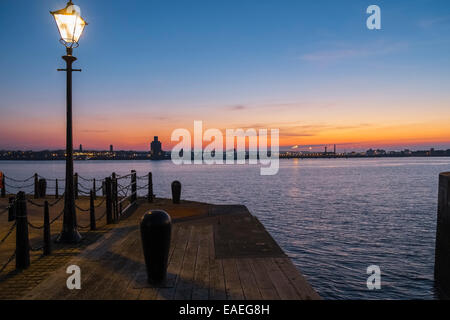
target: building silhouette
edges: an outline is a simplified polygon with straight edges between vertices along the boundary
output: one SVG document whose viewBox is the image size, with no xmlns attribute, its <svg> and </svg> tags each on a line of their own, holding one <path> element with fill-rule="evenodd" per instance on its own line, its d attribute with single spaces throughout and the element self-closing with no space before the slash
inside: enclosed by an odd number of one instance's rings
<svg viewBox="0 0 450 320">
<path fill-rule="evenodd" d="M 150 155 L 151 159 L 157 160 L 159 159 L 163 159 L 164 156 L 163 155 L 162 145 L 160 141 L 158 141 L 158 136 L 154 136 L 154 140 L 150 143 Z"/>
<path fill-rule="evenodd" d="M 113 145 L 111 143 L 110 148 L 110 152 L 113 152 Z"/>
<path fill-rule="evenodd" d="M 82 144 L 80 144 L 79 148 L 79 152 L 82 152 L 83 151 L 82 146 Z"/>
</svg>

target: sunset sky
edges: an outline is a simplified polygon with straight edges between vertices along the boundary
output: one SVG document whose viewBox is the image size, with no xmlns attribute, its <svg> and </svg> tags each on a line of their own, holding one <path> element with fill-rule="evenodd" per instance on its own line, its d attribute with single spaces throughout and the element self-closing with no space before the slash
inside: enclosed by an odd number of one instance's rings
<svg viewBox="0 0 450 320">
<path fill-rule="evenodd" d="M 170 133 L 177 128 L 193 129 L 193 120 L 202 120 L 205 128 L 270 128 L 280 128 L 280 143 L 285 150 L 297 144 L 302 150 L 308 147 L 337 144 L 339 150 L 365 150 L 370 147 L 394 149 L 450 148 L 450 1 L 417 0 L 381 1 L 345 0 L 341 1 L 257 0 L 126 0 L 76 0 L 88 24 L 74 55 L 79 59 L 73 66 L 84 70 L 74 74 L 74 146 L 83 145 L 84 149 L 107 149 L 111 143 L 115 149 L 147 150 L 154 135 L 159 136 L 165 150 L 170 150 Z M 64 67 L 64 47 L 58 42 L 59 34 L 49 11 L 64 8 L 66 0 L 0 0 L 0 149 L 38 150 L 65 147 L 65 74 L 55 69 Z M 366 9 L 371 3 L 381 6 L 382 30 L 366 29 Z"/>
</svg>

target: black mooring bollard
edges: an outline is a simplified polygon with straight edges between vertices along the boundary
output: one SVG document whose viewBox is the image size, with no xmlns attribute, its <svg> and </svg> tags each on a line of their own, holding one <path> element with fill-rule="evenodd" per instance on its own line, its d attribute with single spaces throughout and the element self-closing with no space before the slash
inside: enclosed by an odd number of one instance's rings
<svg viewBox="0 0 450 320">
<path fill-rule="evenodd" d="M 178 204 L 180 203 L 181 189 L 181 184 L 180 182 L 176 180 L 177 181 L 173 181 L 171 185 L 172 193 L 172 199 L 174 204 Z"/>
<path fill-rule="evenodd" d="M 149 283 L 160 283 L 165 281 L 167 273 L 168 256 L 169 252 L 171 236 L 171 227 L 172 225 L 170 216 L 165 211 L 159 210 L 146 212 L 142 218 L 140 225 L 141 237 L 147 273 L 147 277 Z"/>
<path fill-rule="evenodd" d="M 15 197 L 9 197 L 9 201 L 8 218 L 8 222 L 16 220 L 15 219 Z"/>
<path fill-rule="evenodd" d="M 46 179 L 39 179 L 38 183 L 39 189 L 39 197 L 41 198 L 45 198 L 46 196 L 46 190 L 47 184 Z"/>
<path fill-rule="evenodd" d="M 30 252 L 29 241 L 28 228 L 27 211 L 25 193 L 21 191 L 17 194 L 16 201 L 16 258 L 16 269 L 24 269 L 30 266 L 30 259 L 29 250 Z"/>
<path fill-rule="evenodd" d="M 50 255 L 51 253 L 51 236 L 50 223 L 49 210 L 49 206 L 48 201 L 45 201 L 44 206 L 44 232 L 43 236 L 44 240 L 43 251 L 43 255 Z"/>
</svg>

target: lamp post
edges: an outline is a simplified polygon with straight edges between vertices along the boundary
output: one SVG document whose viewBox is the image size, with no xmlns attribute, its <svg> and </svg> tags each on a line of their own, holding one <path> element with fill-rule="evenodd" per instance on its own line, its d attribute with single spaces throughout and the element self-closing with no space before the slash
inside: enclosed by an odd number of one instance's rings
<svg viewBox="0 0 450 320">
<path fill-rule="evenodd" d="M 60 41 L 66 48 L 66 55 L 62 56 L 66 63 L 66 69 L 58 69 L 58 71 L 65 71 L 67 80 L 66 97 L 67 112 L 66 117 L 66 166 L 64 204 L 63 227 L 62 231 L 58 237 L 57 242 L 74 243 L 81 241 L 81 236 L 77 229 L 77 224 L 74 194 L 73 163 L 73 147 L 72 124 L 72 71 L 82 71 L 79 69 L 72 69 L 72 63 L 77 60 L 72 54 L 74 48 L 78 47 L 78 41 L 87 23 L 81 17 L 79 7 L 73 4 L 71 0 L 67 4 L 65 8 L 56 11 L 50 12 L 54 18 L 58 28 L 61 37 Z"/>
</svg>

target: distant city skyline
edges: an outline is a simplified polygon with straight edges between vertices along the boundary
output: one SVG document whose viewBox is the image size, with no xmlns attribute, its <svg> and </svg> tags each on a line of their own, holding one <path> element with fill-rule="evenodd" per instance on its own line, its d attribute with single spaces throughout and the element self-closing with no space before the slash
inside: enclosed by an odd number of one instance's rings
<svg viewBox="0 0 450 320">
<path fill-rule="evenodd" d="M 367 30 L 366 23 L 368 1 L 312 1 L 284 0 L 282 4 L 275 0 L 186 1 L 176 0 L 164 1 L 138 0 L 132 1 L 76 0 L 88 25 L 74 54 L 78 59 L 73 66 L 84 71 L 74 74 L 74 146 L 83 145 L 83 149 L 107 149 L 111 143 L 118 150 L 147 150 L 152 137 L 157 134 L 167 151 L 177 142 L 170 142 L 171 132 L 178 128 L 192 129 L 193 120 L 202 120 L 206 129 L 258 128 L 280 128 L 280 149 L 287 150 L 295 145 L 320 149 L 337 143 L 338 150 L 359 151 L 375 148 L 390 150 L 450 149 L 450 60 L 447 55 L 450 50 L 450 4 L 447 0 L 376 1 L 381 8 L 382 30 Z M 64 7 L 66 0 L 2 0 L 0 4 L 0 37 L 4 50 L 0 50 L 0 149 L 40 150 L 65 148 L 65 77 L 55 69 L 63 67 L 64 48 L 58 42 L 59 35 L 49 11 Z"/>
<path fill-rule="evenodd" d="M 297 148 L 289 147 L 281 147 L 279 152 L 312 152 L 345 153 L 358 152 L 362 153 L 371 150 L 382 150 L 388 152 L 415 151 L 445 150 L 443 151 L 450 150 L 450 146 L 432 146 L 425 148 L 410 148 L 406 147 L 402 148 L 383 148 L 374 146 L 367 148 L 361 148 L 361 150 L 346 148 L 346 146 L 332 145 L 297 146 Z M 106 148 L 85 148 L 81 143 L 79 148 L 74 153 L 80 153 L 93 151 L 110 152 L 110 153 L 117 152 L 144 152 L 155 153 L 152 149 L 151 145 L 156 141 L 152 139 L 146 149 L 138 149 L 116 148 L 111 144 Z M 28 149 L 20 148 L 0 148 L 0 151 L 30 151 L 34 152 L 49 151 L 60 151 L 65 150 L 64 146 L 59 148 Z M 156 153 L 166 152 L 171 152 L 171 150 L 163 147 L 162 141 L 157 141 L 159 144 Z M 154 136 L 155 140 L 159 136 Z M 249 152 L 248 148 L 246 148 L 246 152 Z M 193 145 L 192 147 L 192 153 L 194 150 Z M 225 151 L 224 147 L 223 151 Z"/>
</svg>

